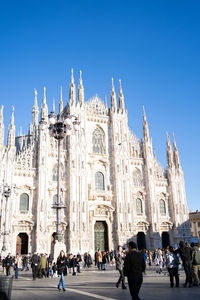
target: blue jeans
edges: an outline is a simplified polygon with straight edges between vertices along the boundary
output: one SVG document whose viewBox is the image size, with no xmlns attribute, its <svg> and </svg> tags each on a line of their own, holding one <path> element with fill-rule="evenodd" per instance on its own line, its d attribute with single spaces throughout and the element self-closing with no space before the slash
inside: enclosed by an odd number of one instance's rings
<svg viewBox="0 0 200 300">
<path fill-rule="evenodd" d="M 60 280 L 58 286 L 59 290 L 61 287 L 61 285 L 63 289 L 65 289 L 65 285 L 63 272 L 62 271 Z"/>
<path fill-rule="evenodd" d="M 14 269 L 15 271 L 15 278 L 18 278 L 19 273 L 18 272 L 18 266 L 16 264 Z"/>
</svg>

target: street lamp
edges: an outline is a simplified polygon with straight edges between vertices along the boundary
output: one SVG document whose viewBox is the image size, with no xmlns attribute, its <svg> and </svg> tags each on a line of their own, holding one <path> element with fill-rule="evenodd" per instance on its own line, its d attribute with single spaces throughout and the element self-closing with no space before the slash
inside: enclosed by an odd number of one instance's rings
<svg viewBox="0 0 200 300">
<path fill-rule="evenodd" d="M 70 135 L 71 135 L 73 129 L 78 132 L 80 123 L 77 116 L 73 115 L 67 114 L 65 118 L 61 120 L 59 116 L 58 120 L 55 112 L 51 112 L 49 116 L 49 128 L 50 136 L 54 137 L 58 142 L 58 168 L 57 189 L 57 202 L 53 206 L 56 210 L 56 233 L 54 237 L 54 238 L 60 242 L 63 240 L 63 234 L 61 228 L 61 209 L 65 208 L 66 207 L 61 201 L 61 189 L 60 185 L 61 177 L 60 158 L 61 146 L 61 142 L 64 138 L 65 136 Z"/>
<path fill-rule="evenodd" d="M 8 205 L 8 198 L 10 197 L 11 193 L 11 187 L 6 184 L 3 189 L 3 194 L 6 199 L 5 210 L 4 228 L 3 237 L 3 242 L 2 251 L 6 251 L 7 235 L 9 234 L 7 230 L 7 221 Z"/>
</svg>

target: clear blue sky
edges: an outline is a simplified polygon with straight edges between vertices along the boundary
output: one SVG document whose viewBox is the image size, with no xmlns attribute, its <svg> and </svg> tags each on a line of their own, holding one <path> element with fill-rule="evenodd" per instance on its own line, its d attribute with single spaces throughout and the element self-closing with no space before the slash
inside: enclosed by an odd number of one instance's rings
<svg viewBox="0 0 200 300">
<path fill-rule="evenodd" d="M 169 0 L 111 1 L 58 1 L 36 1 L 9 1 L 0 1 L 0 105 L 4 104 L 4 116 L 6 129 L 9 123 L 11 112 L 11 106 L 15 105 L 15 114 L 16 134 L 23 126 L 23 131 L 27 131 L 34 99 L 34 87 L 38 90 L 39 106 L 42 100 L 42 88 L 45 84 L 47 91 L 47 103 L 52 107 L 52 98 L 55 97 L 58 103 L 60 85 L 63 85 L 63 94 L 66 105 L 68 98 L 68 91 L 71 67 L 74 67 L 75 81 L 77 87 L 79 70 L 83 70 L 83 79 L 86 100 L 97 93 L 102 99 L 106 95 L 110 98 L 111 80 L 113 76 L 116 90 L 118 92 L 118 79 L 122 80 L 123 90 L 128 111 L 130 128 L 138 137 L 142 138 L 142 106 L 144 104 L 157 159 L 166 167 L 166 130 L 170 135 L 175 134 L 181 161 L 185 176 L 187 199 L 189 209 L 193 210 L 200 209 L 199 188 L 200 184 L 199 180 L 200 158 L 199 152 L 200 142 L 200 117 L 200 54 L 200 1 Z"/>
</svg>

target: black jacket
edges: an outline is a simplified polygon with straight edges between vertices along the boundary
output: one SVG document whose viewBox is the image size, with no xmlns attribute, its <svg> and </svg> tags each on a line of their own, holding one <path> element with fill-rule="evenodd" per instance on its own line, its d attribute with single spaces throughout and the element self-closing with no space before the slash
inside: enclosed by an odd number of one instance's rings
<svg viewBox="0 0 200 300">
<path fill-rule="evenodd" d="M 178 248 L 179 249 L 175 250 L 175 254 L 176 253 L 180 254 L 181 258 L 184 264 L 184 262 L 192 261 L 192 249 L 184 245 L 185 246 Z"/>
<path fill-rule="evenodd" d="M 31 259 L 31 266 L 35 265 L 35 266 L 39 265 L 40 259 L 40 258 L 37 254 L 33 254 L 32 258 Z"/>
<path fill-rule="evenodd" d="M 67 260 L 66 256 L 62 256 L 64 257 L 59 257 L 57 260 L 57 267 L 58 273 L 60 276 L 63 272 L 64 276 L 66 274 L 67 266 Z"/>
<path fill-rule="evenodd" d="M 142 271 L 143 273 L 145 270 L 145 264 L 144 257 L 141 253 L 136 251 L 137 250 L 133 250 L 129 251 L 125 258 L 124 265 L 124 275 L 131 279 L 135 279 L 142 275 Z"/>
</svg>

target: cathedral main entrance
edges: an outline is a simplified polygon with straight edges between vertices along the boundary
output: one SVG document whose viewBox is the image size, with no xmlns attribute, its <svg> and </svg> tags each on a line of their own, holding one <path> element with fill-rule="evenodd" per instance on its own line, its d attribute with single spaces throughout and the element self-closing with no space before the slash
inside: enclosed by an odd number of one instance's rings
<svg viewBox="0 0 200 300">
<path fill-rule="evenodd" d="M 19 255 L 28 254 L 28 235 L 25 233 L 19 233 L 17 237 L 16 246 L 16 253 L 21 254 Z"/>
<path fill-rule="evenodd" d="M 99 249 L 102 251 L 108 251 L 108 232 L 107 223 L 104 221 L 96 221 L 94 228 L 94 236 L 95 252 Z"/>
<path fill-rule="evenodd" d="M 170 245 L 169 233 L 167 232 L 162 232 L 162 248 L 168 248 L 166 247 Z"/>
<path fill-rule="evenodd" d="M 137 246 L 139 250 L 146 249 L 146 241 L 144 232 L 138 232 L 137 237 Z"/>
</svg>

